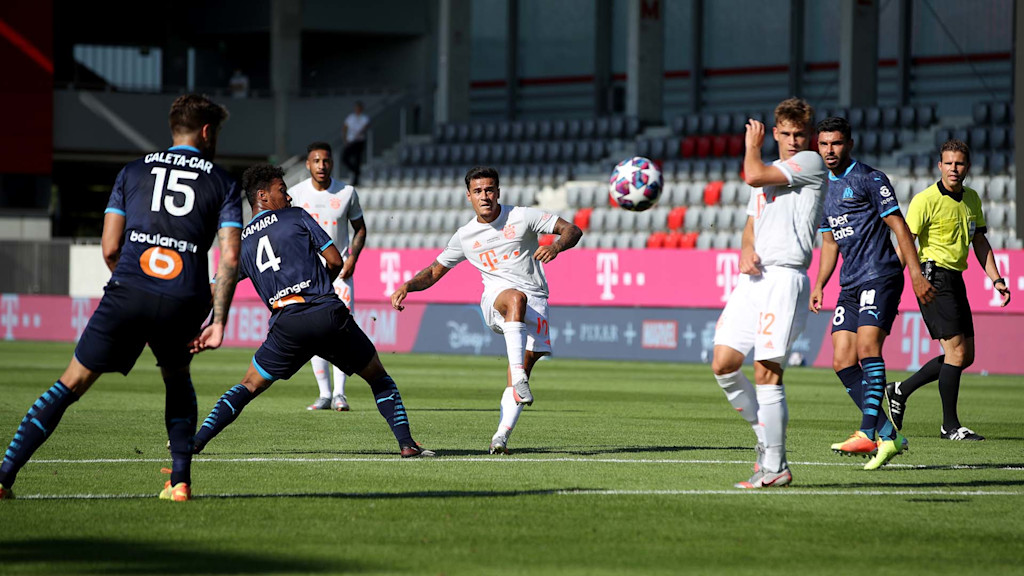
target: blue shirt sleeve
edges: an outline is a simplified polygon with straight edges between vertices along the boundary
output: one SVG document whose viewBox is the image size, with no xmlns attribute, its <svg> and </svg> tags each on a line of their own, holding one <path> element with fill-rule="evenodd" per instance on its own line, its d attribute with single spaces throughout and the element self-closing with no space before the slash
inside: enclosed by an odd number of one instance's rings
<svg viewBox="0 0 1024 576">
<path fill-rule="evenodd" d="M 230 181 L 230 186 L 221 206 L 219 217 L 219 228 L 232 227 L 242 228 L 241 216 L 242 212 L 241 205 L 241 192 L 238 183 L 234 181 Z"/>
<path fill-rule="evenodd" d="M 317 252 L 322 252 L 334 242 L 330 237 L 317 222 L 305 210 L 298 208 L 301 214 L 300 221 L 311 236 L 311 244 Z"/>
<path fill-rule="evenodd" d="M 864 178 L 863 185 L 864 193 L 868 195 L 868 200 L 876 209 L 881 217 L 885 217 L 895 212 L 899 212 L 899 205 L 893 187 L 885 174 L 878 171 L 869 174 Z"/>
<path fill-rule="evenodd" d="M 124 189 L 125 170 L 123 168 L 119 173 L 114 183 L 108 203 L 104 213 L 115 213 L 122 216 L 126 216 L 125 206 Z"/>
</svg>

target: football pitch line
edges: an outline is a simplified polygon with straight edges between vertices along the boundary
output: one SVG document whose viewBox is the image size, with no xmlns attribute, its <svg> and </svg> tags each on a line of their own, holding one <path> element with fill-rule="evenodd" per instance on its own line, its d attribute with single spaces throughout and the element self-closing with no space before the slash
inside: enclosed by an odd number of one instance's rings
<svg viewBox="0 0 1024 576">
<path fill-rule="evenodd" d="M 751 465 L 750 460 L 690 459 L 640 459 L 573 457 L 536 458 L 532 457 L 520 458 L 505 456 L 442 456 L 435 458 L 414 460 L 426 462 L 445 462 L 523 464 L 567 463 L 628 464 L 724 465 Z M 193 459 L 194 463 L 360 463 L 393 463 L 413 461 L 389 455 L 375 456 L 329 457 L 258 457 L 224 458 L 197 457 Z M 921 465 L 893 462 L 886 465 L 887 468 L 964 470 L 979 469 L 1010 471 L 1023 471 L 1024 467 L 1019 464 L 981 464 Z M 116 464 L 139 463 L 168 463 L 169 458 L 54 459 L 31 459 L 28 464 Z M 848 459 L 844 461 L 817 462 L 811 461 L 790 461 L 790 465 L 799 466 L 850 467 L 863 467 L 863 461 Z"/>
<path fill-rule="evenodd" d="M 207 494 L 193 495 L 193 500 L 265 499 L 276 498 L 317 498 L 358 500 L 375 499 L 462 498 L 545 496 L 729 496 L 755 497 L 776 496 L 926 496 L 949 497 L 992 496 L 1024 496 L 1022 491 L 980 490 L 903 489 L 886 490 L 880 489 L 820 490 L 784 487 L 768 490 L 713 489 L 701 490 L 666 490 L 560 489 L 520 491 L 435 491 L 347 493 L 339 492 L 270 493 L 264 492 L 247 494 L 241 493 Z M 138 494 L 86 494 L 40 494 L 18 495 L 17 500 L 156 500 L 156 493 Z"/>
</svg>

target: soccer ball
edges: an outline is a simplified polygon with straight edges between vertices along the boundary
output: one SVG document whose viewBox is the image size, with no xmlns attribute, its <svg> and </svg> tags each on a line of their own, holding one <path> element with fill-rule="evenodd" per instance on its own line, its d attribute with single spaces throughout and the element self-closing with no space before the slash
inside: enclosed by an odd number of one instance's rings
<svg viewBox="0 0 1024 576">
<path fill-rule="evenodd" d="M 661 171 L 652 161 L 646 158 L 637 156 L 619 163 L 612 172 L 610 179 L 609 193 L 611 199 L 617 206 L 630 211 L 644 211 L 654 206 L 658 201 L 663 189 L 663 183 Z"/>
</svg>

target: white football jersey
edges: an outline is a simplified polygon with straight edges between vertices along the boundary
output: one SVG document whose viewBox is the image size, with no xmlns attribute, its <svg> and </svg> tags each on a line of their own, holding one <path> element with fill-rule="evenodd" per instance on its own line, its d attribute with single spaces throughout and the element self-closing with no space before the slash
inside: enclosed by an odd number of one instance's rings
<svg viewBox="0 0 1024 576">
<path fill-rule="evenodd" d="M 786 161 L 777 160 L 773 163 L 787 178 L 789 185 L 752 188 L 746 214 L 754 218 L 754 248 L 763 266 L 782 266 L 805 269 L 810 265 L 817 227 L 822 216 L 824 195 L 827 188 L 825 182 L 826 168 L 819 154 L 812 151 L 801 151 Z"/>
<path fill-rule="evenodd" d="M 328 190 L 322 191 L 316 190 L 313 186 L 311 177 L 300 182 L 287 190 L 292 199 L 292 206 L 301 207 L 315 219 L 334 241 L 337 248 L 343 257 L 347 257 L 350 240 L 349 233 L 349 221 L 360 219 L 363 215 L 355 187 L 333 178 Z"/>
<path fill-rule="evenodd" d="M 501 213 L 492 223 L 480 223 L 476 218 L 459 228 L 436 261 L 450 269 L 465 259 L 480 270 L 485 290 L 514 288 L 530 296 L 548 298 L 548 287 L 542 263 L 532 258 L 539 246 L 538 235 L 552 233 L 558 217 L 533 208 L 500 205 Z"/>
</svg>

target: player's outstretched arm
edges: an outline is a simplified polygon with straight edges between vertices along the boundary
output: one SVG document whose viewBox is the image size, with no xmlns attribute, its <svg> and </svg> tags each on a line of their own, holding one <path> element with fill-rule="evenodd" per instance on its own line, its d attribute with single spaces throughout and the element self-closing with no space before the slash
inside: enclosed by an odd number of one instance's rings
<svg viewBox="0 0 1024 576">
<path fill-rule="evenodd" d="M 349 247 L 349 257 L 345 260 L 339 276 L 343 279 L 351 277 L 354 273 L 355 267 L 366 240 L 367 230 L 364 218 L 362 218 L 350 221 L 354 232 Z"/>
<path fill-rule="evenodd" d="M 911 280 L 916 297 L 924 304 L 928 304 L 934 299 L 935 291 L 930 282 L 923 276 L 912 234 L 902 215 L 897 211 L 883 218 L 883 220 L 895 234 L 900 251 L 905 257 L 905 264 L 910 273 Z"/>
<path fill-rule="evenodd" d="M 816 282 L 811 294 L 809 304 L 809 310 L 816 314 L 821 310 L 823 303 L 823 291 L 828 282 L 833 274 L 838 261 L 838 246 L 831 231 L 822 232 L 823 244 L 820 253 L 819 268 Z"/>
<path fill-rule="evenodd" d="M 124 215 L 112 212 L 107 212 L 104 216 L 104 223 L 101 240 L 101 248 L 105 262 L 110 271 L 113 272 L 119 260 L 124 239 L 125 224 L 126 220 Z"/>
<path fill-rule="evenodd" d="M 558 253 L 573 247 L 578 243 L 583 234 L 582 230 L 574 224 L 568 222 L 562 218 L 558 218 L 553 229 L 554 233 L 560 236 L 548 246 L 542 246 L 538 248 L 534 255 L 534 259 L 546 263 L 554 260 Z"/>
<path fill-rule="evenodd" d="M 986 274 L 993 282 L 993 287 L 999 292 L 1002 299 L 1001 308 L 1008 305 L 1011 297 L 1009 288 L 1005 280 L 1001 278 L 992 248 L 984 233 L 976 233 L 971 241 L 974 248 L 975 254 L 979 262 L 984 268 Z"/>
<path fill-rule="evenodd" d="M 430 266 L 422 270 L 409 280 L 401 285 L 391 296 L 392 307 L 400 311 L 405 309 L 402 303 L 409 292 L 421 291 L 429 288 L 442 278 L 450 269 L 435 260 Z"/>
</svg>

